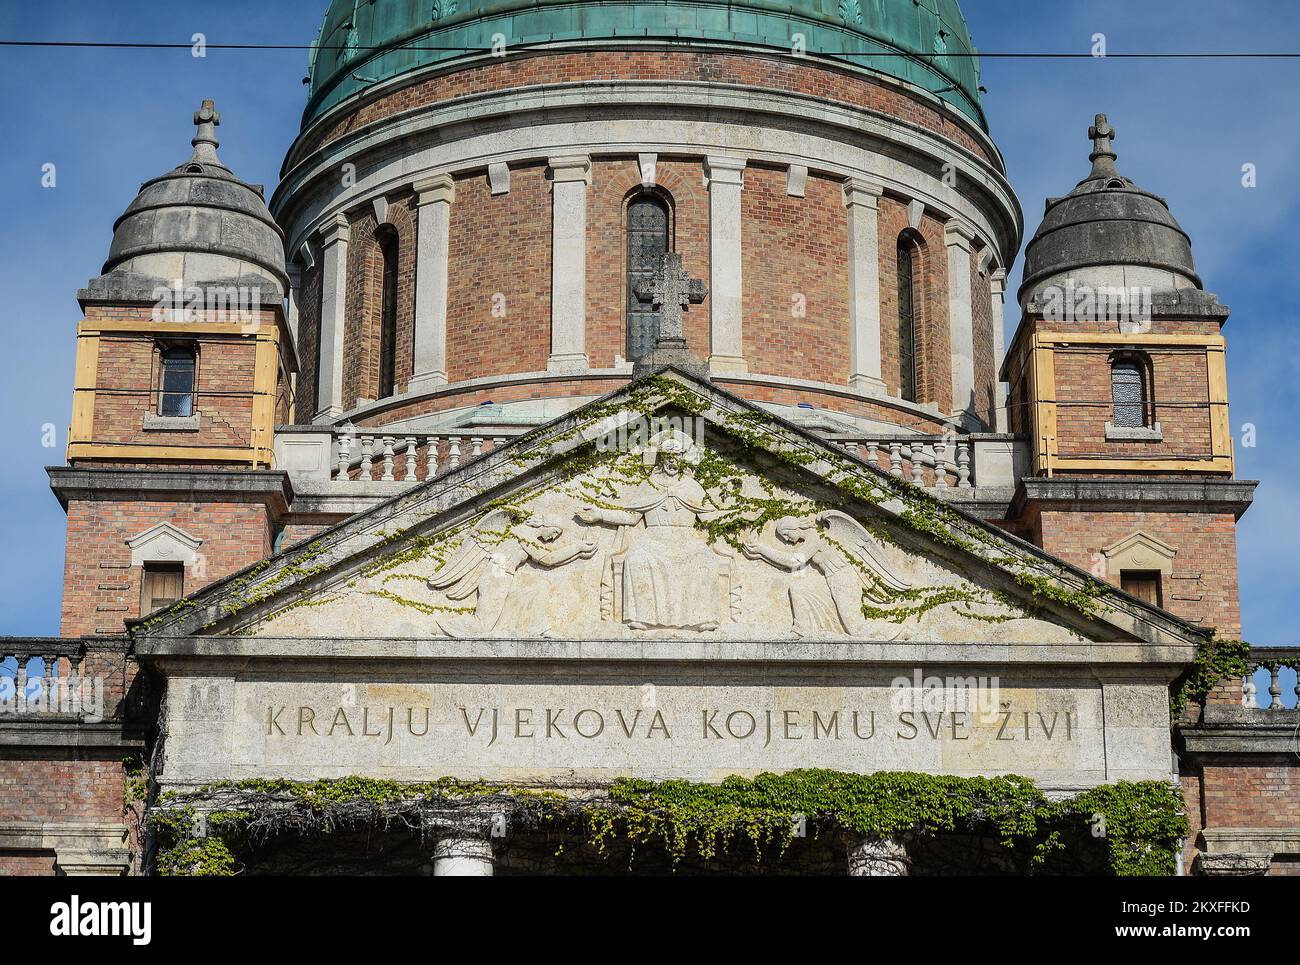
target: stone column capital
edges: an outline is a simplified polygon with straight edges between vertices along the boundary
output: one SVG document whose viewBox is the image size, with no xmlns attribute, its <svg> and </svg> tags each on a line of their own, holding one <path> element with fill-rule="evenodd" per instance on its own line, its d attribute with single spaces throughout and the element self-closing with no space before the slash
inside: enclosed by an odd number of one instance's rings
<svg viewBox="0 0 1300 965">
<path fill-rule="evenodd" d="M 747 159 L 721 156 L 711 156 L 705 158 L 705 176 L 706 184 L 711 187 L 714 183 L 744 187 L 744 172 L 747 165 Z"/>
<path fill-rule="evenodd" d="M 961 220 L 955 218 L 950 220 L 945 225 L 944 230 L 945 246 L 950 247 L 959 247 L 968 252 L 973 251 L 976 234 L 974 227 Z"/>
<path fill-rule="evenodd" d="M 993 295 L 1000 297 L 1005 294 L 1006 281 L 1008 273 L 1005 269 L 996 269 L 990 273 L 990 287 Z"/>
<path fill-rule="evenodd" d="M 591 185 L 591 158 L 586 155 L 572 155 L 548 158 L 548 165 L 552 173 L 552 183 L 580 182 Z"/>
<path fill-rule="evenodd" d="M 877 210 L 879 198 L 884 194 L 883 185 L 873 181 L 861 179 L 848 179 L 843 186 L 843 202 L 846 207 L 861 206 Z"/>
<path fill-rule="evenodd" d="M 414 181 L 413 188 L 416 194 L 416 206 L 422 206 L 434 203 L 452 203 L 455 199 L 455 182 L 449 174 L 442 174 Z"/>
<path fill-rule="evenodd" d="M 299 264 L 308 271 L 316 267 L 315 257 L 310 240 L 309 238 L 301 243 L 296 254 L 291 260 L 291 264 Z"/>
<path fill-rule="evenodd" d="M 339 214 L 323 224 L 318 231 L 323 246 L 328 248 L 339 242 L 346 243 L 350 241 L 350 223 L 345 215 Z"/>
</svg>

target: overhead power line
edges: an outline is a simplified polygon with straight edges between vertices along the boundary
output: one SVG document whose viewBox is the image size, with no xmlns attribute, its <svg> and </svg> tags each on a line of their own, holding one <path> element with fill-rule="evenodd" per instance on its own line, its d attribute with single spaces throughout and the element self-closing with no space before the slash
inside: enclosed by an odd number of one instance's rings
<svg viewBox="0 0 1300 965">
<path fill-rule="evenodd" d="M 901 51 L 840 51 L 818 50 L 814 53 L 842 56 L 921 58 L 1034 59 L 1142 59 L 1165 60 L 1228 59 L 1300 59 L 1300 51 L 1172 51 L 1109 52 L 1103 55 L 1084 51 L 1018 51 L 984 52 L 957 51 L 927 54 Z M 128 42 L 61 40 L 0 40 L 0 47 L 29 48 L 156 50 L 190 50 L 197 43 L 132 41 Z M 303 50 L 368 52 L 390 49 L 389 45 L 363 46 L 289 44 L 217 43 L 203 42 L 204 49 L 211 50 L 273 51 Z M 397 48 L 415 51 L 491 52 L 491 48 L 448 45 L 402 44 Z M 607 39 L 632 42 L 657 38 L 624 36 Z M 696 38 L 667 38 L 670 42 L 699 43 Z M 519 42 L 516 47 L 536 45 Z"/>
</svg>

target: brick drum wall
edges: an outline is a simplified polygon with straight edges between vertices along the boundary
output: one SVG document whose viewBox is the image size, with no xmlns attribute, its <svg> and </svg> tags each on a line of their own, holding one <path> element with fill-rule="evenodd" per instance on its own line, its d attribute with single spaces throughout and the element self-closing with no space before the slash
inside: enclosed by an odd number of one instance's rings
<svg viewBox="0 0 1300 965">
<path fill-rule="evenodd" d="M 849 374 L 848 235 L 846 210 L 842 200 L 842 184 L 822 177 L 808 177 L 805 198 L 788 196 L 786 170 L 751 165 L 746 170 L 742 198 L 743 318 L 744 352 L 753 373 L 787 376 L 838 384 L 846 384 Z"/>
<path fill-rule="evenodd" d="M 593 162 L 593 181 L 588 198 L 587 271 L 587 350 L 592 367 L 613 367 L 616 356 L 626 358 L 626 219 L 628 202 L 641 191 L 641 174 L 635 158 Z M 651 191 L 668 202 L 670 211 L 670 248 L 682 255 L 684 269 L 693 277 L 708 280 L 710 270 L 709 193 L 703 182 L 702 161 L 660 159 L 656 167 L 656 185 Z M 701 305 L 692 305 L 684 318 L 685 335 L 691 350 L 706 358 L 710 349 L 709 317 L 711 304 L 707 296 Z"/>
<path fill-rule="evenodd" d="M 551 267 L 551 202 L 545 165 L 511 168 L 510 192 L 492 197 L 484 174 L 456 179 L 456 201 L 451 207 L 447 347 L 449 380 L 453 382 L 486 375 L 545 370 L 550 351 Z"/>
<path fill-rule="evenodd" d="M 173 502 L 134 500 L 124 493 L 121 500 L 70 500 L 67 513 L 67 542 L 62 610 L 62 636 L 123 634 L 125 620 L 139 616 L 141 567 L 132 567 L 128 540 L 160 522 L 169 522 L 202 542 L 203 569 L 186 568 L 184 590 L 188 594 L 267 556 L 270 551 L 270 530 L 265 507 L 258 503 Z"/>
<path fill-rule="evenodd" d="M 1001 396 L 995 368 L 993 341 L 994 331 L 990 277 L 978 270 L 978 256 L 972 259 L 971 280 L 974 359 L 975 412 L 988 428 L 994 426 L 997 401 Z"/>
<path fill-rule="evenodd" d="M 879 202 L 879 248 L 882 301 L 881 306 L 882 366 L 884 380 L 891 396 L 899 393 L 899 325 L 897 249 L 898 240 L 906 233 L 919 240 L 918 251 L 920 263 L 914 294 L 918 317 L 916 326 L 918 401 L 936 403 L 943 412 L 951 411 L 951 362 L 947 302 L 948 298 L 947 263 L 943 222 L 926 215 L 915 232 L 910 231 L 907 206 L 893 199 L 882 197 Z"/>
</svg>

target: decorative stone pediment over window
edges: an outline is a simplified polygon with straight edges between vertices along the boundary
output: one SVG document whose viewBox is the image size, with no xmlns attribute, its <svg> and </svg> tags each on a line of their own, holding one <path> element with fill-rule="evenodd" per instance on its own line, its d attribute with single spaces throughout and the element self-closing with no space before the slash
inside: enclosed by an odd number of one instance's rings
<svg viewBox="0 0 1300 965">
<path fill-rule="evenodd" d="M 1136 571 L 1159 572 L 1165 576 L 1171 576 L 1176 549 L 1150 535 L 1140 532 L 1136 532 L 1101 550 L 1107 561 L 1108 575 L 1117 578 L 1124 571 Z"/>
<path fill-rule="evenodd" d="M 180 563 L 188 567 L 193 566 L 203 540 L 194 537 L 170 523 L 162 522 L 126 541 L 131 550 L 131 566 L 140 566 L 146 563 Z"/>
</svg>

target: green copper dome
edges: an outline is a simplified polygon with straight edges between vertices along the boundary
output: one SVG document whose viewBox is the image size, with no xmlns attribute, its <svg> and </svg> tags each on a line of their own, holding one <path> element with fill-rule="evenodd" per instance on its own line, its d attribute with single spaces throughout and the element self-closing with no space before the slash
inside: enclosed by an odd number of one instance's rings
<svg viewBox="0 0 1300 965">
<path fill-rule="evenodd" d="M 792 49 L 796 35 L 803 34 L 805 51 L 814 59 L 831 58 L 894 77 L 935 93 L 987 129 L 980 104 L 978 61 L 957 0 L 593 0 L 333 0 L 311 56 L 310 95 L 304 126 L 333 106 L 371 85 L 428 65 L 452 61 L 490 49 L 499 35 L 511 46 L 639 39 Z"/>
</svg>

